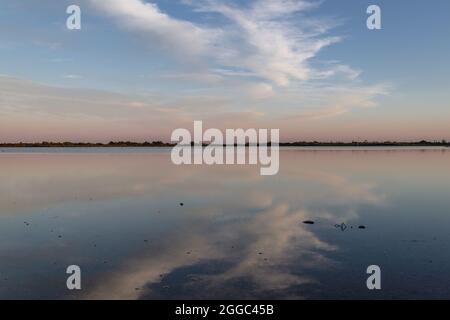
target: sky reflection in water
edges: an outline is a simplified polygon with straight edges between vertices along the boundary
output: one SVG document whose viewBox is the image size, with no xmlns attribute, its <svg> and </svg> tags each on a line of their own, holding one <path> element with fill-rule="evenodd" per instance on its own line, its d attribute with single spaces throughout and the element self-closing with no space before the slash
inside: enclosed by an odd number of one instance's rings
<svg viewBox="0 0 450 320">
<path fill-rule="evenodd" d="M 169 150 L 89 152 L 83 151 L 36 153 L 1 152 L 0 157 L 0 298 L 79 298 L 170 299 L 183 298 L 206 299 L 224 298 L 243 299 L 262 298 L 277 299 L 326 298 L 449 298 L 450 231 L 450 152 L 444 149 L 418 150 L 310 150 L 282 149 L 279 175 L 272 177 L 260 176 L 258 166 L 176 166 L 171 163 Z M 81 266 L 83 291 L 71 292 L 66 289 L 66 267 L 72 264 Z M 382 291 L 372 292 L 366 289 L 366 267 L 372 264 L 380 265 L 382 272 Z M 315 225 L 303 225 L 304 220 L 315 220 Z M 343 223 L 348 227 L 344 230 L 335 226 Z M 358 229 L 359 224 L 367 226 L 365 230 Z"/>
</svg>

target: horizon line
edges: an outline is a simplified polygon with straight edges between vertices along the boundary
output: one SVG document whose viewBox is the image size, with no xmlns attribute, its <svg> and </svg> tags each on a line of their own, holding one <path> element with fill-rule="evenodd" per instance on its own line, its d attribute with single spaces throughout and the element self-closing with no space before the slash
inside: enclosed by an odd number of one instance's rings
<svg viewBox="0 0 450 320">
<path fill-rule="evenodd" d="M 59 142 L 46 140 L 39 142 L 0 142 L 0 147 L 115 147 L 139 147 L 178 146 L 196 146 L 200 145 L 205 146 L 259 146 L 261 143 L 251 144 L 248 142 L 241 144 L 236 143 L 232 144 L 214 144 L 206 142 L 185 144 L 181 145 L 177 143 L 167 142 L 159 140 L 150 142 L 148 141 L 141 142 L 120 140 L 116 141 L 102 142 L 79 142 L 65 141 Z M 443 146 L 450 147 L 450 142 L 445 139 L 437 140 L 432 140 L 418 139 L 420 140 L 402 141 L 391 140 L 379 141 L 374 140 L 352 141 L 305 141 L 283 142 L 275 143 L 281 146 Z M 272 145 L 272 141 L 268 141 L 266 145 Z"/>
</svg>

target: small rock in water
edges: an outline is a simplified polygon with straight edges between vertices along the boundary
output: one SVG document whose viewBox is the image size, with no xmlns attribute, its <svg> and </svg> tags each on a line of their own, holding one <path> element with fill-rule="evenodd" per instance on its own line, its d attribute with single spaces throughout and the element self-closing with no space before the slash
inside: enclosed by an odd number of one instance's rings
<svg viewBox="0 0 450 320">
<path fill-rule="evenodd" d="M 184 206 L 184 203 L 180 203 L 180 206 Z"/>
<path fill-rule="evenodd" d="M 303 221 L 304 224 L 307 224 L 312 225 L 316 223 L 313 221 Z"/>
<path fill-rule="evenodd" d="M 357 227 L 360 229 L 366 229 L 366 226 L 360 225 L 362 226 Z"/>
</svg>

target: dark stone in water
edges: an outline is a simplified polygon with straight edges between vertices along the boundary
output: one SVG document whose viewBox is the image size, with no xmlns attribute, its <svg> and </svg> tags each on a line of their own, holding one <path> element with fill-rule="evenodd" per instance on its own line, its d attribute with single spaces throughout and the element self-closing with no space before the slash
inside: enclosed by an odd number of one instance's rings
<svg viewBox="0 0 450 320">
<path fill-rule="evenodd" d="M 180 206 L 184 206 L 184 203 L 180 203 Z"/>
<path fill-rule="evenodd" d="M 303 221 L 304 224 L 307 224 L 312 225 L 316 223 L 313 221 Z"/>
<path fill-rule="evenodd" d="M 366 229 L 366 227 L 364 226 L 360 226 L 357 228 L 362 229 Z"/>
</svg>

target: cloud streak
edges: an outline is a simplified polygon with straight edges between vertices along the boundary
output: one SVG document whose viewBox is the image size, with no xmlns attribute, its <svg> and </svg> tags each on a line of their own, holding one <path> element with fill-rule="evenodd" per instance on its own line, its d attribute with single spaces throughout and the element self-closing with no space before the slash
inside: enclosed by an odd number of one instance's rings
<svg viewBox="0 0 450 320">
<path fill-rule="evenodd" d="M 278 86 L 287 86 L 294 80 L 306 81 L 318 76 L 324 77 L 333 75 L 339 72 L 356 75 L 349 66 L 338 66 L 326 71 L 316 71 L 309 62 L 324 48 L 339 41 L 339 37 L 326 35 L 335 24 L 328 21 L 314 20 L 302 16 L 303 22 L 299 22 L 298 15 L 317 7 L 316 3 L 300 0 L 263 0 L 253 1 L 249 7 L 234 6 L 223 1 L 212 0 L 186 1 L 196 13 L 218 15 L 227 22 L 219 26 L 209 26 L 175 18 L 163 13 L 155 3 L 146 3 L 141 0 L 87 0 L 102 13 L 114 18 L 118 24 L 132 31 L 137 32 L 158 40 L 161 45 L 178 55 L 181 51 L 183 56 L 207 58 L 212 67 L 221 68 L 227 76 L 250 75 Z"/>
<path fill-rule="evenodd" d="M 129 0 L 125 1 L 119 0 L 88 0 L 89 3 L 103 13 L 117 20 L 119 24 L 132 31 L 141 32 L 149 36 L 151 39 L 156 40 L 164 47 L 169 50 L 182 50 L 184 54 L 198 55 L 202 55 L 207 52 L 217 36 L 216 31 L 203 28 L 191 22 L 173 18 L 160 10 L 156 4 L 152 3 L 146 3 L 140 0 Z"/>
</svg>

